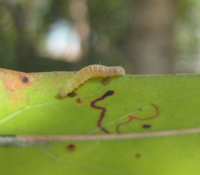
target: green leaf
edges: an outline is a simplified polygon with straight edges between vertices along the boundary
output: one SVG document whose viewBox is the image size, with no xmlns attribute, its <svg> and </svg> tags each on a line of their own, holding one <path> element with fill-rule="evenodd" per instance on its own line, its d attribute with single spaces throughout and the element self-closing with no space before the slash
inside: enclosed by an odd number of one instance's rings
<svg viewBox="0 0 200 175">
<path fill-rule="evenodd" d="M 63 99 L 59 98 L 58 93 L 59 89 L 74 75 L 74 72 L 24 73 L 1 69 L 0 72 L 0 115 L 0 145 L 1 165 L 0 163 L 1 174 L 120 174 L 143 174 L 147 175 L 190 174 L 199 174 L 199 167 L 200 159 L 198 154 L 200 145 L 199 138 L 200 126 L 199 108 L 200 104 L 199 100 L 200 90 L 199 91 L 200 80 L 199 75 L 173 75 L 145 76 L 131 75 L 116 77 L 100 78 L 96 78 L 89 80 L 70 95 Z"/>
</svg>

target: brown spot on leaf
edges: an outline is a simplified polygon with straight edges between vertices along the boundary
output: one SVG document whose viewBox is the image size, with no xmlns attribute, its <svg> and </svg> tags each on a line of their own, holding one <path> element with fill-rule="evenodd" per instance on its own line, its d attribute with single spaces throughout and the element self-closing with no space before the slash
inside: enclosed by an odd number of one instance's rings
<svg viewBox="0 0 200 175">
<path fill-rule="evenodd" d="M 9 70 L 4 69 L 0 69 L 0 79 L 2 82 L 5 90 L 8 94 L 7 98 L 10 100 L 10 105 L 13 106 L 19 105 L 21 101 L 26 101 L 27 103 L 29 99 L 25 90 L 33 85 L 34 79 L 31 74 L 27 73 L 20 72 Z"/>
<path fill-rule="evenodd" d="M 75 92 L 72 92 L 67 95 L 67 96 L 71 98 L 77 95 Z"/>
<path fill-rule="evenodd" d="M 102 78 L 101 83 L 104 85 L 108 85 L 110 83 L 110 79 L 111 78 L 107 77 L 103 79 Z"/>
<path fill-rule="evenodd" d="M 19 90 L 22 90 L 33 84 L 33 79 L 31 75 L 31 74 L 15 71 L 3 69 L 1 69 L 0 72 L 0 77 L 3 82 L 6 92 L 11 92 Z"/>
<path fill-rule="evenodd" d="M 72 143 L 68 145 L 67 146 L 67 150 L 70 151 L 74 151 L 76 149 L 76 145 Z"/>
<path fill-rule="evenodd" d="M 140 158 L 141 156 L 140 152 L 139 154 L 138 152 L 135 156 L 137 157 L 135 158 Z"/>
<path fill-rule="evenodd" d="M 79 98 L 74 101 L 78 104 L 83 104 L 84 102 L 84 100 L 83 100 Z"/>
</svg>

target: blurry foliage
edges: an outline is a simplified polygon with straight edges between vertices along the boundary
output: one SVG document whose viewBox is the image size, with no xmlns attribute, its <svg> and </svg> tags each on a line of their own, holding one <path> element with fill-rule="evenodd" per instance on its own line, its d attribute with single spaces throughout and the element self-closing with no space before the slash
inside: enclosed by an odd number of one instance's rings
<svg viewBox="0 0 200 175">
<path fill-rule="evenodd" d="M 94 45 L 91 45 L 90 51 L 88 55 L 89 62 L 93 62 L 94 59 L 97 60 L 97 63 L 101 62 L 102 64 L 113 65 L 122 65 L 127 67 L 128 63 L 124 55 L 120 49 L 120 44 L 122 41 L 126 30 L 128 26 L 130 13 L 129 2 L 128 0 L 121 1 L 103 0 L 105 1 L 89 0 L 88 3 L 89 16 L 89 20 L 91 28 L 92 37 L 92 41 L 95 40 L 95 35 L 97 40 Z"/>
<path fill-rule="evenodd" d="M 115 1 L 109 0 L 99 1 L 89 0 L 88 3 L 89 19 L 91 30 L 91 35 L 89 39 L 90 46 L 88 54 L 84 55 L 82 61 L 75 65 L 61 61 L 57 61 L 41 58 L 41 56 L 37 54 L 36 47 L 39 41 L 46 33 L 53 22 L 62 18 L 66 19 L 73 22 L 69 10 L 69 5 L 70 1 L 60 0 L 40 0 L 32 1 L 26 0 L 22 1 L 16 0 L 0 0 L 0 16 L 1 14 L 0 25 L 0 67 L 29 72 L 32 71 L 41 71 L 64 70 L 72 70 L 79 69 L 84 66 L 90 64 L 99 63 L 101 62 L 108 65 L 119 64 L 123 56 L 119 54 L 119 50 L 116 46 L 123 36 L 123 31 L 127 26 L 129 12 L 128 7 L 128 1 Z"/>
<path fill-rule="evenodd" d="M 15 28 L 12 17 L 8 10 L 3 6 L 0 6 L 0 59 L 0 67 L 7 67 L 11 69 L 16 67 L 15 66 L 14 67 L 15 61 L 14 56 L 15 58 L 14 51 L 14 44 L 16 40 L 16 33 Z"/>
<path fill-rule="evenodd" d="M 109 39 L 112 44 L 116 44 L 118 42 L 122 39 L 124 34 L 124 30 L 127 25 L 129 21 L 129 17 L 130 13 L 129 4 L 127 0 L 125 1 L 115 1 L 111 0 L 103 1 L 96 1 L 89 0 L 91 1 L 88 1 L 89 14 L 92 14 L 89 16 L 90 20 L 90 24 L 92 29 L 98 33 L 105 34 Z"/>
<path fill-rule="evenodd" d="M 100 1 L 96 0 L 87 0 L 88 10 L 88 19 L 90 27 L 89 48 L 87 54 L 84 54 L 82 60 L 76 64 L 73 64 L 62 61 L 57 61 L 47 58 L 43 58 L 38 54 L 36 49 L 40 40 L 44 37 L 52 23 L 59 19 L 63 18 L 73 22 L 69 8 L 71 0 L 37 0 L 33 1 L 27 0 L 0 0 L 0 67 L 29 72 L 34 71 L 73 70 L 77 70 L 84 66 L 89 64 L 100 63 L 110 65 L 120 65 L 128 67 L 129 63 L 124 54 L 123 47 L 124 37 L 128 28 L 129 24 L 131 8 L 130 7 L 130 0 L 120 0 L 116 1 L 110 0 L 104 0 Z M 178 48 L 177 62 L 176 67 L 181 72 L 190 72 L 194 71 L 194 68 L 189 61 L 198 61 L 198 59 L 200 44 L 199 40 L 200 36 L 199 32 L 200 28 L 200 10 L 199 12 L 200 2 L 197 0 L 183 0 L 178 2 L 177 13 L 179 17 L 174 25 L 176 36 L 176 45 Z"/>
<path fill-rule="evenodd" d="M 176 32 L 175 36 L 177 47 L 177 51 L 178 53 L 176 58 L 177 64 L 175 65 L 178 72 L 184 73 L 185 72 L 194 72 L 199 73 L 200 67 L 200 56 L 199 58 L 200 52 L 200 10 L 199 12 L 200 6 L 200 1 L 196 0 L 191 0 L 193 1 L 187 0 L 182 0 L 179 4 L 178 9 L 179 17 L 174 27 Z"/>
</svg>

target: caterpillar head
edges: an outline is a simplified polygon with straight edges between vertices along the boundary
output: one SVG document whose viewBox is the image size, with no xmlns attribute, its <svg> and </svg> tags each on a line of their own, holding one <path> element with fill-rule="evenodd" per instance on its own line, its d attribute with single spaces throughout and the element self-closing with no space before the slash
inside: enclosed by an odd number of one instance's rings
<svg viewBox="0 0 200 175">
<path fill-rule="evenodd" d="M 117 66 L 116 65 L 115 70 L 118 75 L 125 75 L 125 71 L 124 68 L 120 67 L 121 66 Z"/>
<path fill-rule="evenodd" d="M 59 97 L 62 98 L 66 97 L 68 93 L 68 92 L 65 88 L 61 88 L 59 92 Z"/>
<path fill-rule="evenodd" d="M 74 82 L 69 80 L 66 85 L 65 85 L 60 89 L 59 94 L 60 98 L 64 98 L 65 97 L 70 93 L 73 91 L 74 87 L 73 83 L 71 82 Z"/>
</svg>

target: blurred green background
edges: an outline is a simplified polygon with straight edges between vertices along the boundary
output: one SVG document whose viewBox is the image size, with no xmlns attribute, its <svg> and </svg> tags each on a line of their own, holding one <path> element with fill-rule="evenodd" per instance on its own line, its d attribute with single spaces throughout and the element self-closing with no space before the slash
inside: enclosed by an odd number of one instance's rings
<svg viewBox="0 0 200 175">
<path fill-rule="evenodd" d="M 0 0 L 0 67 L 10 69 L 27 72 L 58 71 L 75 71 L 89 64 L 120 65 L 124 67 L 128 73 L 144 74 L 187 73 L 199 73 L 200 67 L 200 1 L 196 0 L 117 0 L 33 0 Z"/>
</svg>

